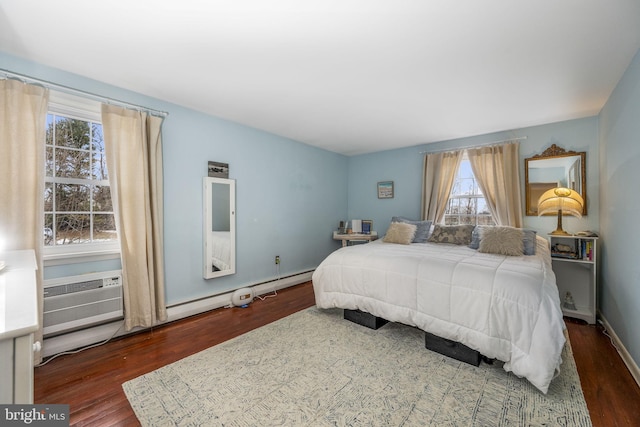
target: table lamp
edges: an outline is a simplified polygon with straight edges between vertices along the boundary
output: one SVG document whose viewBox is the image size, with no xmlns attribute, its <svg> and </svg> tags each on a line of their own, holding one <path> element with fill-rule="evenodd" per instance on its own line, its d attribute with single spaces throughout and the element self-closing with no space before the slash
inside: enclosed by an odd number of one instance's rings
<svg viewBox="0 0 640 427">
<path fill-rule="evenodd" d="M 584 202 L 580 194 L 568 188 L 558 187 L 546 191 L 538 200 L 538 216 L 550 213 L 557 213 L 557 226 L 556 230 L 550 233 L 552 235 L 572 235 L 562 229 L 562 219 L 563 213 L 568 213 L 581 219 Z"/>
</svg>

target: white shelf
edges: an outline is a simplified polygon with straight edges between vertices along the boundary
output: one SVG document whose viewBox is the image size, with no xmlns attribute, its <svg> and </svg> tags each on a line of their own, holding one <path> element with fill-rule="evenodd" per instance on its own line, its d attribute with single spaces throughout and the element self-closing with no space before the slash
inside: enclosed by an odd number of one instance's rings
<svg viewBox="0 0 640 427">
<path fill-rule="evenodd" d="M 590 324 L 596 324 L 597 292 L 597 255 L 598 237 L 548 235 L 552 246 L 559 243 L 571 246 L 581 257 L 581 249 L 583 242 L 588 242 L 591 247 L 591 258 L 580 258 L 552 257 L 552 263 L 558 289 L 562 311 L 565 316 L 583 320 Z M 571 293 L 576 309 L 572 310 L 564 306 L 567 293 Z"/>
</svg>

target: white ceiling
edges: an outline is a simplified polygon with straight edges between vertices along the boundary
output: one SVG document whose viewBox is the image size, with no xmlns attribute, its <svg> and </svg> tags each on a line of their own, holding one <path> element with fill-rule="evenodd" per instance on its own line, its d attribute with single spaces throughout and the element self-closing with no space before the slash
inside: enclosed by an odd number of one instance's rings
<svg viewBox="0 0 640 427">
<path fill-rule="evenodd" d="M 1 0 L 0 5 L 0 50 L 18 56 L 323 148 L 348 155 L 402 147 L 595 115 L 599 112 L 640 46 L 640 0 L 214 0 L 106 0 L 101 2 L 81 0 Z"/>
</svg>

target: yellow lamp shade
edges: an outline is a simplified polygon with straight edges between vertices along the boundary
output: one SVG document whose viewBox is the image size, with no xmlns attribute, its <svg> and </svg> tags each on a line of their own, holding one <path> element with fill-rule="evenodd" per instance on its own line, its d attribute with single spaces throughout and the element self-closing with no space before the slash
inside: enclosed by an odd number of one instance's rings
<svg viewBox="0 0 640 427">
<path fill-rule="evenodd" d="M 557 229 L 549 234 L 562 235 L 569 235 L 562 228 L 562 217 L 563 213 L 568 213 L 581 219 L 584 202 L 580 194 L 568 188 L 558 187 L 546 191 L 538 200 L 538 216 L 550 213 L 557 213 L 558 217 L 558 222 Z"/>
</svg>

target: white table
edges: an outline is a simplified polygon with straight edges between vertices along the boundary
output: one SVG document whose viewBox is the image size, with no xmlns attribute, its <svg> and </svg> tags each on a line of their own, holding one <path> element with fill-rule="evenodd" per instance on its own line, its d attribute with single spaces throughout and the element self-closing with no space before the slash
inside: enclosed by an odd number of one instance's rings
<svg viewBox="0 0 640 427">
<path fill-rule="evenodd" d="M 378 237 L 377 232 L 373 231 L 369 234 L 359 234 L 355 233 L 347 234 L 341 234 L 334 230 L 333 235 L 333 240 L 342 240 L 342 247 L 348 246 L 349 242 L 358 241 L 362 241 L 369 242 L 377 239 Z"/>
</svg>

